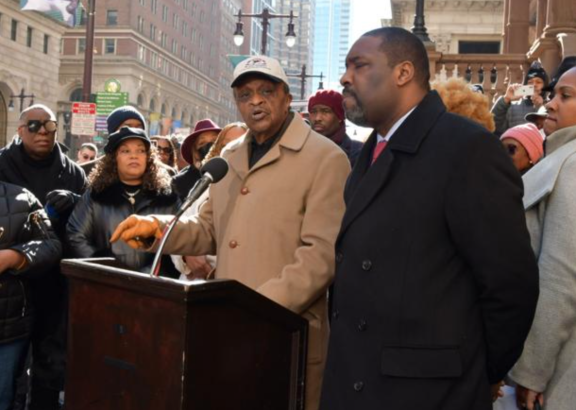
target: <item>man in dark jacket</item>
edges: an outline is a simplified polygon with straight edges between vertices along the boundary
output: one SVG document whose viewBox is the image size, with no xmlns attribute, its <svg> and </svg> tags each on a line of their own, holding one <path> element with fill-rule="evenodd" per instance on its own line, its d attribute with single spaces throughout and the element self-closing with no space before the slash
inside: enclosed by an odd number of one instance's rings
<svg viewBox="0 0 576 410">
<path fill-rule="evenodd" d="M 22 112 L 18 129 L 18 138 L 0 151 L 0 180 L 24 187 L 31 191 L 45 207 L 57 235 L 63 243 L 67 219 L 85 187 L 86 178 L 82 169 L 62 153 L 56 141 L 57 124 L 55 115 L 48 107 L 38 104 L 30 107 Z M 38 309 L 37 322 L 32 338 L 33 353 L 31 409 L 58 409 L 58 396 L 63 387 L 65 366 L 66 292 L 66 284 L 58 269 L 54 269 L 49 274 L 32 285 L 32 298 Z"/>
<path fill-rule="evenodd" d="M 342 96 L 339 92 L 332 90 L 319 90 L 309 98 L 308 103 L 309 116 L 312 129 L 328 138 L 338 145 L 346 154 L 350 161 L 353 168 L 362 148 L 363 144 L 359 141 L 353 140 L 346 134 L 346 130 L 344 118 L 344 110 L 342 106 Z"/>
<path fill-rule="evenodd" d="M 27 189 L 0 181 L 0 409 L 12 408 L 16 381 L 26 354 L 32 327 L 34 307 L 29 301 L 30 284 L 47 273 L 61 258 L 61 244 L 52 230 L 50 222 L 40 203 Z"/>
<path fill-rule="evenodd" d="M 382 28 L 367 33 L 354 44 L 346 59 L 347 70 L 341 80 L 347 117 L 354 123 L 375 128 L 365 145 L 344 191 L 347 208 L 336 244 L 336 268 L 331 332 L 320 409 L 332 410 L 395 409 L 490 410 L 500 382 L 519 356 L 532 321 L 538 294 L 538 272 L 525 223 L 521 179 L 497 140 L 482 127 L 459 116 L 447 113 L 438 94 L 430 91 L 428 59 L 424 46 L 418 38 L 402 28 Z"/>
</svg>

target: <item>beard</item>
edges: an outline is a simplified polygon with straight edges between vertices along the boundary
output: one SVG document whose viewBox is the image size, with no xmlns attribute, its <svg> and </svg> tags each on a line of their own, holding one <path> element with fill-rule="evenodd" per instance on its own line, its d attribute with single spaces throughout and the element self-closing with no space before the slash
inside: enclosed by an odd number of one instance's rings
<svg viewBox="0 0 576 410">
<path fill-rule="evenodd" d="M 369 124 L 365 114 L 364 106 L 355 93 L 349 89 L 345 88 L 342 93 L 344 97 L 349 97 L 353 99 L 354 103 L 352 106 L 344 104 L 345 113 L 348 120 L 359 126 L 364 127 L 369 127 Z"/>
</svg>

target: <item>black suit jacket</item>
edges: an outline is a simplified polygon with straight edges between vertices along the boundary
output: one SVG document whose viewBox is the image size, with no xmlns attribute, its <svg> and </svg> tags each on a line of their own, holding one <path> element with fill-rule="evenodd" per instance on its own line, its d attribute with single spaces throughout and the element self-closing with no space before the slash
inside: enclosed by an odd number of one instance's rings
<svg viewBox="0 0 576 410">
<path fill-rule="evenodd" d="M 437 93 L 431 91 L 395 133 L 374 165 L 370 165 L 376 134 L 369 138 L 348 181 L 345 193 L 347 208 L 336 245 L 337 258 L 331 333 L 321 409 L 468 410 L 491 409 L 490 384 L 500 381 L 518 358 L 532 321 L 538 294 L 538 271 L 525 223 L 522 201 L 523 192 L 521 179 L 497 138 L 484 129 L 462 117 L 447 113 Z"/>
</svg>

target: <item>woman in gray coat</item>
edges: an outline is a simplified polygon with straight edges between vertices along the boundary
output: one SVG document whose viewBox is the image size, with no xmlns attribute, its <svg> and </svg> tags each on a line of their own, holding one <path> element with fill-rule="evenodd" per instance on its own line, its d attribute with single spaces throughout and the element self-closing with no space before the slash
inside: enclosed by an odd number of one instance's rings
<svg viewBox="0 0 576 410">
<path fill-rule="evenodd" d="M 540 296 L 534 321 L 522 355 L 509 375 L 518 384 L 516 392 L 518 407 L 533 410 L 536 399 L 548 410 L 572 410 L 576 408 L 576 113 L 576 68 L 572 68 L 561 77 L 555 88 L 555 98 L 547 104 L 548 114 L 546 121 L 554 122 L 557 130 L 548 137 L 546 144 L 547 156 L 523 177 L 525 188 L 524 202 L 527 222 L 533 248 L 537 257 L 540 271 Z"/>
</svg>

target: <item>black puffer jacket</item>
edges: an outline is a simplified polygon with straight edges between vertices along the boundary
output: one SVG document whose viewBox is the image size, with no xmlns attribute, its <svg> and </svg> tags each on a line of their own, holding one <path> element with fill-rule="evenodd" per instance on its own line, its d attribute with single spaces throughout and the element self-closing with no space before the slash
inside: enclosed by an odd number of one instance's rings
<svg viewBox="0 0 576 410">
<path fill-rule="evenodd" d="M 144 215 L 159 214 L 175 214 L 180 204 L 178 197 L 173 192 L 165 193 L 148 191 L 144 190 L 142 199 L 133 206 L 124 195 L 122 185 L 118 183 L 98 193 L 88 190 L 77 205 L 69 219 L 67 229 L 68 240 L 74 257 L 81 258 L 112 256 L 129 268 L 141 272 L 148 273 L 154 258 L 154 254 L 134 250 L 121 241 L 111 244 L 109 240 L 116 227 L 125 219 L 132 214 Z M 176 272 L 171 272 L 170 276 L 176 276 Z"/>
<path fill-rule="evenodd" d="M 16 185 L 0 182 L 0 250 L 12 249 L 21 253 L 27 258 L 27 264 L 24 269 L 17 271 L 11 270 L 0 273 L 0 343 L 7 343 L 29 335 L 31 328 L 33 313 L 29 292 L 29 282 L 37 278 L 50 273 L 61 257 L 62 248 L 40 203 L 30 192 Z"/>
</svg>

